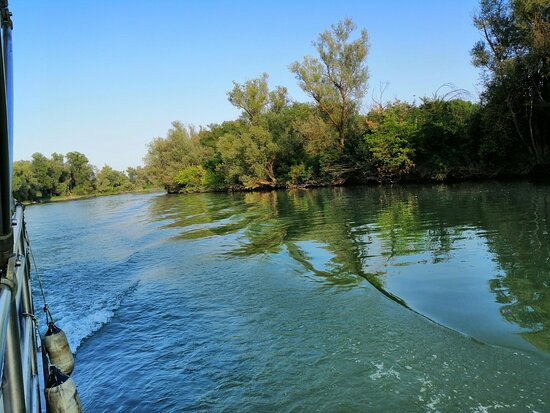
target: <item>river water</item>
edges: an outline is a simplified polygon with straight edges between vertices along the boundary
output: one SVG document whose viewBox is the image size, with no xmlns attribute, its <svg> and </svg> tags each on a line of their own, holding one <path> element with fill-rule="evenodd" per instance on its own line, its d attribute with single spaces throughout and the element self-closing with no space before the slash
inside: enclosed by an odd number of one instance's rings
<svg viewBox="0 0 550 413">
<path fill-rule="evenodd" d="M 75 379 L 86 412 L 259 411 L 396 411 L 550 412 L 550 186 L 521 183 L 492 183 L 339 188 L 260 193 L 167 195 L 161 194 L 123 195 L 27 207 L 27 221 L 32 244 L 54 316 L 68 334 L 76 359 Z M 42 306 L 39 295 L 35 295 L 37 309 Z"/>
</svg>

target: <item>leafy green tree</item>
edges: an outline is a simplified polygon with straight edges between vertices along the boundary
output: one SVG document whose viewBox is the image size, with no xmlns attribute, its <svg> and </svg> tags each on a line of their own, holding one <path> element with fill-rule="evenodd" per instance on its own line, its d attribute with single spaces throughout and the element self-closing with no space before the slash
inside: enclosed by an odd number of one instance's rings
<svg viewBox="0 0 550 413">
<path fill-rule="evenodd" d="M 267 82 L 268 76 L 265 72 L 259 78 L 248 80 L 243 85 L 233 81 L 233 88 L 227 93 L 229 101 L 235 106 L 243 110 L 246 115 L 251 122 L 255 120 L 260 114 L 264 113 L 269 103 L 270 95 Z M 274 98 L 280 100 L 276 103 L 280 103 L 281 97 L 275 93 Z"/>
<path fill-rule="evenodd" d="M 35 153 L 32 155 L 31 168 L 32 174 L 36 180 L 41 192 L 42 196 L 46 198 L 53 196 L 66 195 L 68 188 L 69 171 L 64 162 L 64 156 L 57 153 L 53 153 L 50 159 L 40 153 Z"/>
<path fill-rule="evenodd" d="M 13 164 L 13 173 L 12 186 L 14 198 L 20 202 L 29 201 L 34 201 L 42 197 L 38 180 L 33 176 L 32 165 L 30 161 L 15 161 Z"/>
<path fill-rule="evenodd" d="M 70 193 L 77 195 L 85 195 L 94 192 L 95 177 L 94 170 L 87 157 L 82 153 L 74 151 L 66 154 L 67 163 L 67 167 L 69 175 L 69 182 L 68 189 Z"/>
<path fill-rule="evenodd" d="M 286 87 L 278 86 L 274 89 L 270 91 L 267 81 L 269 76 L 264 72 L 260 77 L 249 80 L 242 84 L 233 81 L 233 88 L 227 93 L 229 101 L 236 107 L 243 110 L 243 115 L 251 122 L 258 120 L 261 115 L 271 112 L 278 113 L 290 105 L 290 100 L 288 96 L 288 91 Z"/>
<path fill-rule="evenodd" d="M 256 188 L 262 186 L 274 186 L 278 183 L 277 174 L 277 167 L 282 157 L 281 148 L 291 152 L 294 147 L 290 135 L 291 123 L 288 118 L 288 110 L 290 101 L 287 95 L 287 89 L 279 86 L 270 92 L 267 82 L 268 77 L 265 73 L 258 78 L 249 80 L 242 84 L 234 82 L 234 87 L 228 94 L 230 102 L 237 107 L 243 110 L 245 119 L 240 122 L 234 122 L 229 129 L 229 122 L 223 125 L 228 132 L 218 136 L 215 145 L 215 168 L 212 168 L 212 161 L 204 165 L 215 174 L 221 171 L 225 177 L 228 186 L 238 186 L 242 185 L 248 188 Z M 188 180 L 189 176 L 185 174 L 184 181 Z"/>
<path fill-rule="evenodd" d="M 205 189 L 206 186 L 204 180 L 207 171 L 203 167 L 199 165 L 195 165 L 186 167 L 179 172 L 175 179 L 176 183 L 181 186 L 187 191 L 199 191 Z"/>
<path fill-rule="evenodd" d="M 247 188 L 256 188 L 262 186 L 273 186 L 277 183 L 277 179 L 275 175 L 275 163 L 278 151 L 278 146 L 273 140 L 271 133 L 262 126 L 254 125 L 243 125 L 242 129 L 236 133 L 228 133 L 219 138 L 217 145 L 217 149 L 223 162 L 223 170 L 226 177 L 226 181 L 230 186 L 241 185 Z"/>
<path fill-rule="evenodd" d="M 111 193 L 124 191 L 128 191 L 132 189 L 132 185 L 129 179 L 123 172 L 117 171 L 106 164 L 99 172 L 96 177 L 96 184 L 97 192 L 102 193 Z"/>
<path fill-rule="evenodd" d="M 550 99 L 550 0 L 481 0 L 479 13 L 474 17 L 474 24 L 481 32 L 484 39 L 475 44 L 472 50 L 473 64 L 485 70 L 484 77 L 486 88 L 483 98 L 488 104 L 497 107 L 493 112 L 491 123 L 508 124 L 510 129 L 514 130 L 519 142 L 527 148 L 537 164 L 550 163 L 550 117 L 549 113 Z"/>
<path fill-rule="evenodd" d="M 67 194 L 68 190 L 70 175 L 69 171 L 65 162 L 65 156 L 59 153 L 53 153 L 50 160 L 51 166 L 52 174 L 54 178 L 54 183 L 53 194 L 58 196 L 62 196 Z"/>
<path fill-rule="evenodd" d="M 134 189 L 139 190 L 154 188 L 154 182 L 152 182 L 148 169 L 141 166 L 135 167 L 127 167 L 126 173 L 131 184 Z"/>
<path fill-rule="evenodd" d="M 43 197 L 50 197 L 54 192 L 60 177 L 55 176 L 53 165 L 50 159 L 40 153 L 35 153 L 32 155 L 31 168 L 32 175 L 36 180 L 37 184 Z"/>
<path fill-rule="evenodd" d="M 166 188 L 168 192 L 173 192 L 177 191 L 177 184 L 174 180 L 175 176 L 184 168 L 191 165 L 199 165 L 203 159 L 204 153 L 204 148 L 200 145 L 198 133 L 193 127 L 187 126 L 180 122 L 173 122 L 172 127 L 168 132 L 166 138 L 155 138 L 149 145 L 148 151 L 144 159 L 146 167 L 150 173 L 153 180 Z"/>
<path fill-rule="evenodd" d="M 315 111 L 311 112 L 296 120 L 294 125 L 298 131 L 304 138 L 304 149 L 307 154 L 316 158 L 324 168 L 336 163 L 340 156 L 340 149 L 338 145 L 338 137 L 337 132 L 330 124 L 326 122 L 322 115 Z"/>
<path fill-rule="evenodd" d="M 450 177 L 456 178 L 471 175 L 476 167 L 481 169 L 480 148 L 482 143 L 477 129 L 478 121 L 479 105 L 458 98 L 449 100 L 442 98 L 422 98 L 422 103 L 414 115 L 419 127 L 417 137 L 414 141 L 414 147 L 419 171 L 422 176 L 440 180 Z"/>
<path fill-rule="evenodd" d="M 281 86 L 277 86 L 275 89 L 269 92 L 269 110 L 275 113 L 279 113 L 291 104 L 290 100 L 288 96 L 288 91 L 286 87 Z"/>
<path fill-rule="evenodd" d="M 328 30 L 320 34 L 318 40 L 314 43 L 320 58 L 306 56 L 302 62 L 295 62 L 290 67 L 291 71 L 295 74 L 301 88 L 314 99 L 322 112 L 337 131 L 339 144 L 343 147 L 346 141 L 346 133 L 352 115 L 358 108 L 367 88 L 368 72 L 365 62 L 368 52 L 368 35 L 365 29 L 361 30 L 359 38 L 351 42 L 350 37 L 355 30 L 357 26 L 348 18 L 334 25 Z"/>
<path fill-rule="evenodd" d="M 275 109 L 272 106 L 269 111 L 263 116 L 263 125 L 270 133 L 274 142 L 277 146 L 277 150 L 275 162 L 275 174 L 279 183 L 284 182 L 287 178 L 292 166 L 302 164 L 309 170 L 314 162 L 314 158 L 307 153 L 304 148 L 305 140 L 303 135 L 297 127 L 300 120 L 314 110 L 311 105 L 294 102 L 286 106 Z"/>
<path fill-rule="evenodd" d="M 367 121 L 369 130 L 365 137 L 370 156 L 369 162 L 374 170 L 378 181 L 383 182 L 393 182 L 400 179 L 404 175 L 412 171 L 414 167 L 412 143 L 418 130 L 414 106 L 397 101 L 387 107 L 377 107 L 368 114 Z"/>
</svg>

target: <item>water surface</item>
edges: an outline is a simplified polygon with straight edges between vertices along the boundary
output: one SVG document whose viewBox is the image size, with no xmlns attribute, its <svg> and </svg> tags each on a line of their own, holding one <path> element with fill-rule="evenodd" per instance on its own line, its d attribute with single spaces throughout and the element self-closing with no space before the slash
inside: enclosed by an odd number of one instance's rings
<svg viewBox="0 0 550 413">
<path fill-rule="evenodd" d="M 510 183 L 341 188 L 265 193 L 167 195 L 157 194 L 116 196 L 28 207 L 27 220 L 37 260 L 47 286 L 50 305 L 76 350 L 75 378 L 86 411 L 406 411 L 550 411 L 550 186 Z"/>
</svg>

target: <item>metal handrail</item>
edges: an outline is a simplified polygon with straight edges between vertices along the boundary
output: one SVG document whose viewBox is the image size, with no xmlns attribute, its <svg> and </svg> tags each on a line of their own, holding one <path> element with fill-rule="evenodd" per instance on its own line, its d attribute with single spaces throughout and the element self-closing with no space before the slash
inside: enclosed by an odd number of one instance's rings
<svg viewBox="0 0 550 413">
<path fill-rule="evenodd" d="M 0 390 L 0 412 L 40 412 L 40 402 L 37 334 L 37 328 L 30 282 L 30 272 L 28 242 L 26 236 L 23 206 L 17 205 L 13 221 L 13 231 L 17 236 L 14 241 L 13 254 L 9 259 L 7 271 L 4 277 L 0 278 L 0 362 L 2 366 L 2 386 Z"/>
</svg>

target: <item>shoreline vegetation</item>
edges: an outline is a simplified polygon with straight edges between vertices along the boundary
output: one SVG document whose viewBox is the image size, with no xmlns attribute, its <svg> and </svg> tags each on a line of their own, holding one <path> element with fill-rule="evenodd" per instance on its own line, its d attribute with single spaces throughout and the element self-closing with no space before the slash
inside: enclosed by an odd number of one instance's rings
<svg viewBox="0 0 550 413">
<path fill-rule="evenodd" d="M 235 82 L 227 94 L 229 102 L 242 111 L 238 119 L 198 128 L 175 121 L 165 137 L 157 137 L 149 144 L 143 167 L 129 168 L 124 173 L 105 166 L 100 171 L 91 165 L 82 153 L 53 154 L 50 159 L 41 154 L 34 154 L 31 161 L 14 162 L 14 196 L 22 202 L 59 196 L 97 195 L 162 188 L 171 193 L 278 189 L 376 183 L 419 182 L 443 182 L 479 179 L 541 177 L 550 177 L 550 2 L 546 0 L 482 0 L 472 23 L 480 30 L 481 38 L 471 49 L 472 63 L 482 71 L 481 79 L 484 87 L 478 102 L 472 102 L 467 92 L 445 84 L 431 96 L 410 102 L 384 99 L 385 83 L 371 91 L 372 105 L 364 111 L 369 75 L 367 61 L 369 42 L 367 29 L 359 30 L 350 18 L 340 21 L 319 35 L 313 43 L 317 56 L 308 56 L 288 66 L 310 102 L 292 101 L 285 86 L 269 87 L 267 73 L 241 83 Z"/>
<path fill-rule="evenodd" d="M 129 168 L 124 172 L 118 171 L 106 165 L 100 170 L 89 163 L 88 157 L 79 152 L 70 152 L 65 155 L 57 153 L 52 154 L 50 158 L 38 153 L 33 154 L 31 160 L 17 161 L 13 163 L 13 173 L 12 188 L 15 199 L 25 204 L 52 202 L 93 197 L 104 195 L 111 195 L 132 192 L 143 192 L 161 190 L 161 186 L 157 185 L 151 180 L 143 167 Z"/>
</svg>

